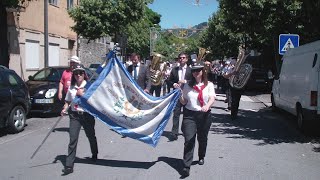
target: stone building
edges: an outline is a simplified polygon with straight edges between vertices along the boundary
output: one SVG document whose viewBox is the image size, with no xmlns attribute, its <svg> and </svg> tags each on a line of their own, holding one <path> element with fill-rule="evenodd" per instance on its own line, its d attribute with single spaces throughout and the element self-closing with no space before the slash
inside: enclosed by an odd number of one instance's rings
<svg viewBox="0 0 320 180">
<path fill-rule="evenodd" d="M 98 39 L 97 40 L 88 42 L 88 40 L 80 37 L 78 46 L 79 44 L 77 55 L 78 53 L 78 55 L 85 67 L 89 67 L 91 63 L 92 64 L 100 64 L 104 59 L 105 56 L 106 58 L 106 53 L 108 53 L 110 45 L 112 46 L 111 38 L 109 37 L 105 37 Z"/>
</svg>

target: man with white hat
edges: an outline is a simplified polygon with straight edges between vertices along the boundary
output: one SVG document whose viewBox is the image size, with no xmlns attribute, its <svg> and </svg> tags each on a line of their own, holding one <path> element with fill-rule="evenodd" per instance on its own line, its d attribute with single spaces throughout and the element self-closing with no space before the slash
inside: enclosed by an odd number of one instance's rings
<svg viewBox="0 0 320 180">
<path fill-rule="evenodd" d="M 78 64 L 81 64 L 81 62 L 77 56 L 72 56 L 69 60 L 69 68 L 64 71 L 60 80 L 59 86 L 58 95 L 59 100 L 62 100 L 65 94 L 66 94 L 69 87 L 71 83 L 72 71 L 73 67 Z"/>
</svg>

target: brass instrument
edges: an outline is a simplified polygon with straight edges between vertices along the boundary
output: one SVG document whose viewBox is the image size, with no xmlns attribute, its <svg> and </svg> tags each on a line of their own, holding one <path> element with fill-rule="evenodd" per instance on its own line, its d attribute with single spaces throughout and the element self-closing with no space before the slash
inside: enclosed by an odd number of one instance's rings
<svg viewBox="0 0 320 180">
<path fill-rule="evenodd" d="M 149 69 L 150 73 L 150 76 L 151 84 L 155 86 L 161 85 L 163 80 L 164 72 L 166 68 L 166 65 L 162 64 L 162 55 L 157 53 L 154 53 L 153 56 Z"/>
<path fill-rule="evenodd" d="M 245 60 L 248 56 L 250 54 L 245 54 L 245 50 L 241 47 L 239 47 L 239 52 L 236 63 L 234 69 L 237 73 L 233 75 L 229 78 L 229 82 L 230 86 L 236 89 L 241 89 L 245 86 L 249 79 L 251 75 L 252 71 L 252 67 L 251 65 L 247 63 L 243 64 Z"/>
<path fill-rule="evenodd" d="M 197 61 L 204 61 L 204 60 L 206 56 L 206 55 L 210 53 L 210 51 L 209 51 L 204 48 L 199 47 L 201 48 L 199 48 L 199 52 L 198 56 Z"/>
</svg>

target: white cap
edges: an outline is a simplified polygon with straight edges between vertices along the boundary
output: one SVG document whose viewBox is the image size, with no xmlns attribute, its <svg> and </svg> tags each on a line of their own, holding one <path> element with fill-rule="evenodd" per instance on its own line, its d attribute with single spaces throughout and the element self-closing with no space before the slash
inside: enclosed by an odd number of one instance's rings
<svg viewBox="0 0 320 180">
<path fill-rule="evenodd" d="M 70 58 L 70 62 L 74 62 L 80 64 L 81 62 L 77 56 L 73 56 Z"/>
</svg>

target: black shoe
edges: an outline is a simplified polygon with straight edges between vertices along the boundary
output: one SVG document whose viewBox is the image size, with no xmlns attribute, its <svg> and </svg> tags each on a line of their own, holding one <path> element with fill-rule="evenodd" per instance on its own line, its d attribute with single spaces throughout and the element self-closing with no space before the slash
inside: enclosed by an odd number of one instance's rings
<svg viewBox="0 0 320 180">
<path fill-rule="evenodd" d="M 202 158 L 200 159 L 199 160 L 198 164 L 201 165 L 205 164 L 204 163 L 204 159 Z"/>
<path fill-rule="evenodd" d="M 182 172 L 181 173 L 182 177 L 188 177 L 190 174 L 190 168 L 185 168 L 187 167 L 183 168 Z"/>
<path fill-rule="evenodd" d="M 171 134 L 170 141 L 173 141 L 178 140 L 178 135 L 176 134 Z"/>
<path fill-rule="evenodd" d="M 91 160 L 94 162 L 98 161 L 97 160 L 97 154 L 93 155 L 92 154 Z"/>
<path fill-rule="evenodd" d="M 63 175 L 67 175 L 73 173 L 73 168 L 71 167 L 66 167 L 62 170 L 63 174 Z"/>
<path fill-rule="evenodd" d="M 231 115 L 231 120 L 236 120 L 237 119 L 237 115 Z"/>
</svg>

